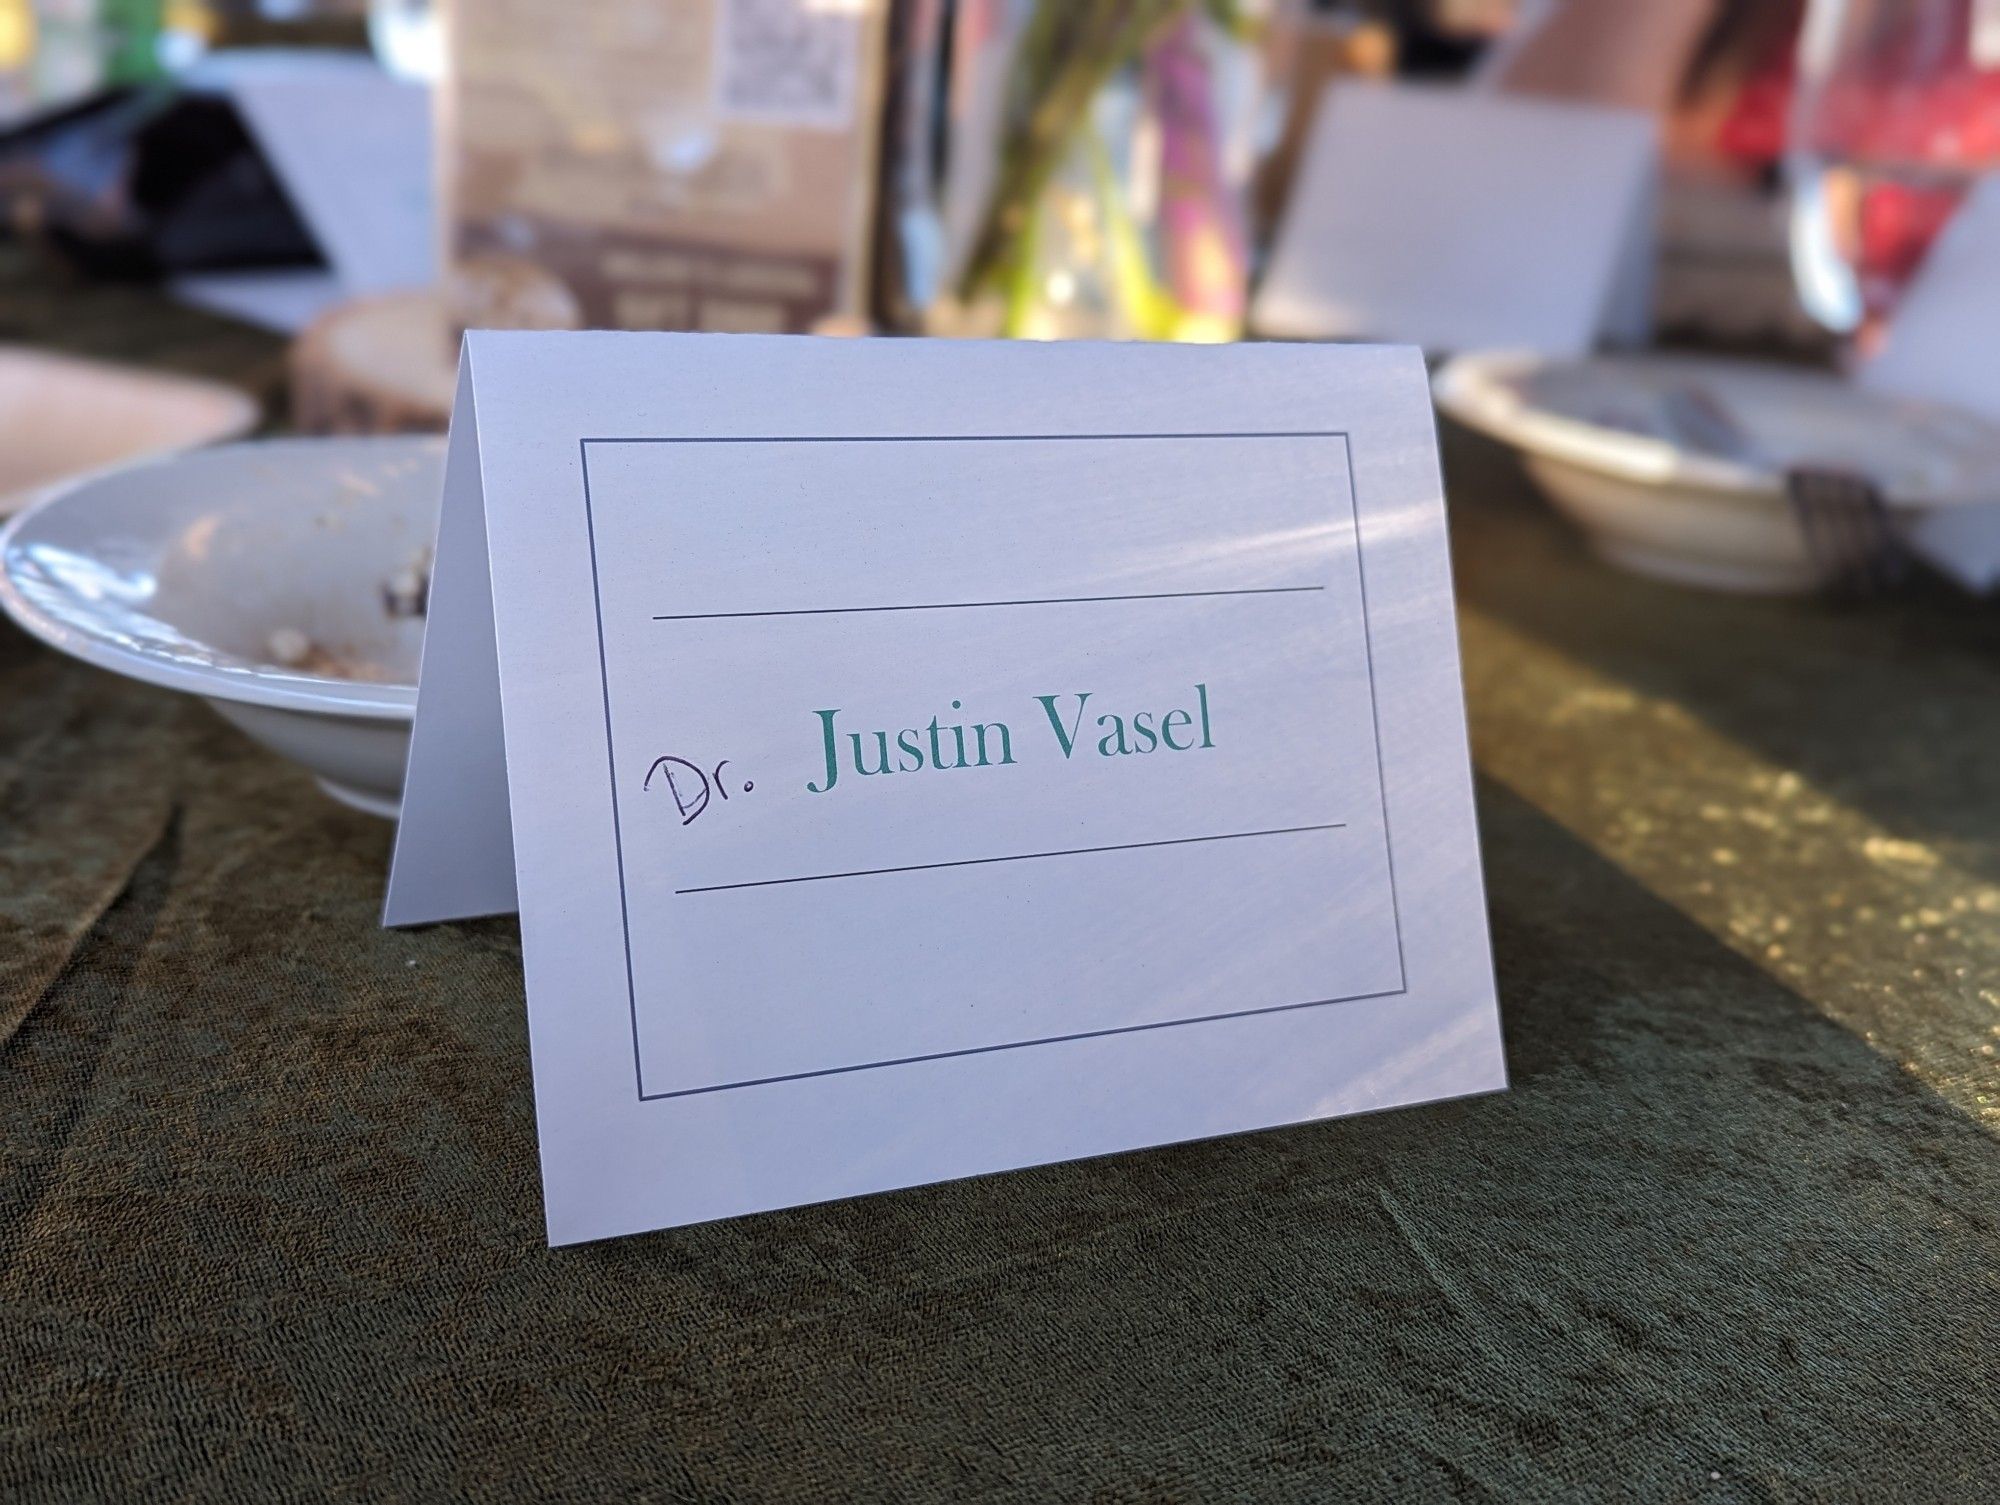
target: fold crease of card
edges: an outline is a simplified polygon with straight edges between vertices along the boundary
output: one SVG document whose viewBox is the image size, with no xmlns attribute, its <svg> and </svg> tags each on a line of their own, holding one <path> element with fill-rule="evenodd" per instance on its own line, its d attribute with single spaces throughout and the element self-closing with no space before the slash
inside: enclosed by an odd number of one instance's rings
<svg viewBox="0 0 2000 1505">
<path fill-rule="evenodd" d="M 469 334 L 452 425 L 419 702 L 385 921 L 415 924 L 519 908 L 549 1237 L 562 1243 L 1499 1089 L 1505 1079 L 1478 861 L 1435 433 L 1420 353 L 1396 347 L 1058 345 L 653 334 Z"/>
</svg>

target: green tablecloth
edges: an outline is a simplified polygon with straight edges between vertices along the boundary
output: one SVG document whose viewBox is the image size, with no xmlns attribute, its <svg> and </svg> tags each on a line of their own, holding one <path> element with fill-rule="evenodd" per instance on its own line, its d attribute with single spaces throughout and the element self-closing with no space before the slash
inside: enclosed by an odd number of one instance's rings
<svg viewBox="0 0 2000 1505">
<path fill-rule="evenodd" d="M 1455 436 L 1448 458 L 1486 865 L 1513 1086 L 1506 1095 L 966 1182 L 551 1253 L 541 1237 L 516 926 L 504 920 L 385 934 L 375 924 L 389 836 L 189 702 L 66 662 L 0 630 L 0 1498 L 336 1498 L 967 1499 L 1100 1502 L 1553 1497 L 1994 1499 L 2000 1471 L 2000 615 L 1933 590 L 1859 610 L 1704 597 L 1631 581 L 1588 559 L 1493 450 Z M 135 297 L 53 297 L 0 299 L 0 328 L 272 381 L 275 346 Z"/>
</svg>

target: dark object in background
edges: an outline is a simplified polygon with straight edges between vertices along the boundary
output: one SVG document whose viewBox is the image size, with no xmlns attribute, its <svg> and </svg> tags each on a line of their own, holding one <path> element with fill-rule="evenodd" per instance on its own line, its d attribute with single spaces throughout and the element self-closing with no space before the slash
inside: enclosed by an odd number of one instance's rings
<svg viewBox="0 0 2000 1505">
<path fill-rule="evenodd" d="M 91 276 L 142 280 L 198 271 L 324 265 L 316 244 L 226 96 L 155 86 L 116 89 L 0 135 L 0 210 L 15 233 L 47 242 Z"/>
</svg>

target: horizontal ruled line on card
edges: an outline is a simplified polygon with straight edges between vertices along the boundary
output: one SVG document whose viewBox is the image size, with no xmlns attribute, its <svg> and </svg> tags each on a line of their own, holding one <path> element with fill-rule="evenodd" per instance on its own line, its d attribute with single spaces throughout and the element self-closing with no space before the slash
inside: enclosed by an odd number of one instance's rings
<svg viewBox="0 0 2000 1505">
<path fill-rule="evenodd" d="M 1326 588 L 1321 585 L 1297 586 L 1020 599 L 758 610 L 748 611 L 654 615 L 653 621 L 678 621 L 888 612 L 922 611 L 1136 601 L 1320 593 Z"/>
<path fill-rule="evenodd" d="M 648 436 L 583 436 L 580 444 L 671 445 L 1010 443 L 1114 441 L 1348 439 L 1347 430 L 1259 430 L 1084 433 L 951 434 L 700 435 Z"/>
<path fill-rule="evenodd" d="M 821 881 L 1096 854 L 1328 831 L 1345 829 L 1345 821 L 1287 828 L 1277 828 L 1070 849 L 1063 849 L 858 870 L 852 870 L 675 889 L 677 896 Z"/>
<path fill-rule="evenodd" d="M 956 1050 L 936 1052 L 651 1093 L 641 1093 L 640 1101 L 649 1102 L 705 1095 L 711 1093 L 837 1076 L 884 1067 L 904 1066 L 991 1054 L 1037 1046 L 1103 1039 L 1188 1025 L 1213 1023 L 1316 1009 L 1338 1004 L 1374 1001 L 1407 996 L 1407 987 L 1237 1010 L 1178 1019 L 1151 1021 L 1063 1035 L 1001 1042 Z"/>
</svg>

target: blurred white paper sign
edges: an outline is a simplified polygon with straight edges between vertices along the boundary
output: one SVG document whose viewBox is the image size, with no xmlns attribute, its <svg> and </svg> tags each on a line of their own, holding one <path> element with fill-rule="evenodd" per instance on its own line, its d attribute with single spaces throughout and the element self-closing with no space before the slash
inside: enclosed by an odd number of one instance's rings
<svg viewBox="0 0 2000 1505">
<path fill-rule="evenodd" d="M 1862 384 L 1886 393 L 1950 403 L 2000 420 L 2000 288 L 2000 173 L 1981 181 L 1946 227 L 1897 306 L 1883 350 L 1861 369 Z"/>
<path fill-rule="evenodd" d="M 393 78 L 368 59 L 336 54 L 317 56 L 277 51 L 218 55 L 199 80 L 228 94 L 328 263 L 328 271 L 214 273 L 180 279 L 175 291 L 187 301 L 281 330 L 295 331 L 331 305 L 356 296 L 430 286 L 436 279 L 438 237 L 435 208 L 431 90 Z"/>
<path fill-rule="evenodd" d="M 277 74 L 244 78 L 233 88 L 235 102 L 349 295 L 428 287 L 435 279 L 436 253 L 430 89 L 401 81 L 372 66 L 291 76 Z"/>
<path fill-rule="evenodd" d="M 1641 112 L 1426 86 L 1336 81 L 1320 110 L 1251 320 L 1259 334 L 1300 339 L 1380 338 L 1415 342 L 1434 352 L 1508 347 L 1561 356 L 1585 354 L 1602 338 L 1621 343 L 1643 339 L 1649 324 L 1659 163 L 1653 118 Z"/>
<path fill-rule="evenodd" d="M 1496 1089 L 1505 1085 L 1476 844 L 1438 466 L 1424 365 L 1411 348 L 1224 347 L 475 331 L 467 336 L 449 446 L 418 709 L 385 919 L 410 924 L 519 905 L 548 1231 L 558 1243 Z"/>
<path fill-rule="evenodd" d="M 1981 181 L 1941 235 L 1895 312 L 1884 349 L 1860 370 L 1861 385 L 1887 394 L 1952 404 L 2000 423 L 2000 300 L 2000 174 Z M 1919 518 L 1911 543 L 1931 563 L 1972 590 L 1987 591 L 2000 584 L 2000 494 L 1989 505 L 1934 509 Z"/>
</svg>

